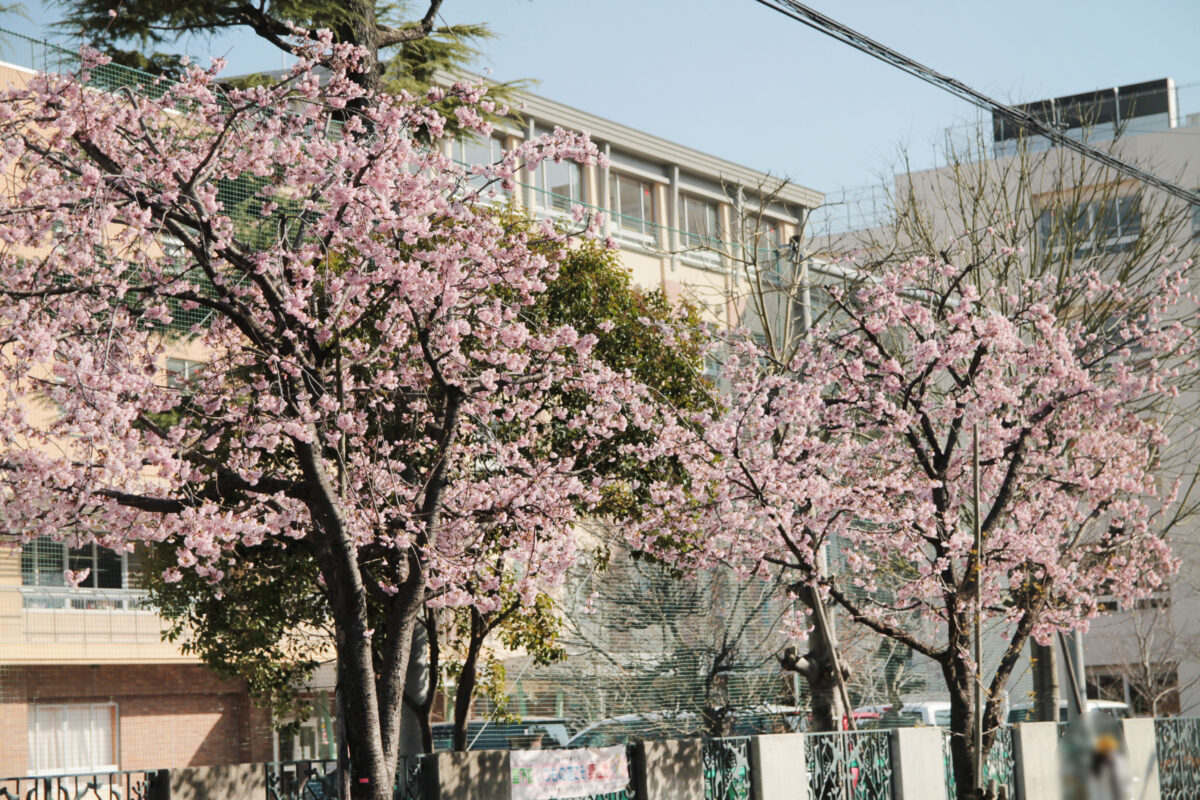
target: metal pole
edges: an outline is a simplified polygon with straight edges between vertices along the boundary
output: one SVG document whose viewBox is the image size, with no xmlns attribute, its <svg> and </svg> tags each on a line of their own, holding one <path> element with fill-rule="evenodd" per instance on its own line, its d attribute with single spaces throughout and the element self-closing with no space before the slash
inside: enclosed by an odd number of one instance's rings
<svg viewBox="0 0 1200 800">
<path fill-rule="evenodd" d="M 815 581 L 810 586 L 813 599 L 813 609 L 816 622 L 821 632 L 828 650 L 830 665 L 833 670 L 849 731 L 856 731 L 856 726 L 842 669 L 832 628 L 825 611 L 824 604 Z"/>
<path fill-rule="evenodd" d="M 978 422 L 972 428 L 973 523 L 975 558 L 975 581 L 976 587 L 974 631 L 975 689 L 975 710 L 973 735 L 976 784 L 977 796 L 982 797 L 984 787 L 983 764 L 983 721 L 984 705 L 981 626 L 982 618 L 983 545 L 980 516 L 980 476 Z"/>
<path fill-rule="evenodd" d="M 1082 655 L 1082 637 L 1077 631 L 1070 634 L 1059 633 L 1059 641 L 1064 657 L 1071 689 L 1068 699 L 1068 719 L 1072 721 L 1086 714 L 1085 679 L 1085 673 Z"/>
</svg>

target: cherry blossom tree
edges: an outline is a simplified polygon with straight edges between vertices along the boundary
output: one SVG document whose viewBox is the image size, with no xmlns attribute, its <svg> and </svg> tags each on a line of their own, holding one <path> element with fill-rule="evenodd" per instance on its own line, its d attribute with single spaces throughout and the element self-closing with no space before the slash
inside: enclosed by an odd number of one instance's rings
<svg viewBox="0 0 1200 800">
<path fill-rule="evenodd" d="M 1172 365 L 1191 352 L 1191 333 L 1165 312 L 1182 297 L 1180 272 L 1167 269 L 1147 297 L 1092 274 L 976 286 L 981 267 L 920 259 L 886 267 L 849 287 L 830 287 L 832 313 L 779 369 L 764 368 L 762 351 L 749 337 L 732 341 L 722 383 L 728 388 L 720 416 L 664 431 L 665 444 L 686 462 L 691 483 L 655 487 L 655 507 L 633 531 L 632 542 L 686 569 L 727 562 L 752 576 L 780 566 L 792 575 L 795 592 L 816 592 L 842 608 L 852 620 L 939 663 L 950 695 L 953 765 L 960 797 L 977 797 L 972 734 L 977 714 L 983 714 L 985 755 L 995 737 L 1005 685 L 1027 640 L 1087 626 L 1106 593 L 1128 601 L 1150 593 L 1176 567 L 1168 546 L 1152 521 L 1172 503 L 1172 490 L 1155 483 L 1156 458 L 1166 443 L 1159 417 L 1140 412 L 1150 399 L 1172 395 L 1181 371 Z M 1081 307 L 1102 297 L 1114 320 L 1102 336 L 1053 312 L 1060 292 L 1077 290 Z M 975 664 L 971 644 L 976 625 L 1004 625 L 1008 637 L 998 664 Z M 978 433 L 979 505 L 974 507 L 972 444 Z M 846 568 L 832 572 L 818 568 L 826 552 L 835 552 Z M 985 706 L 977 709 L 973 687 L 986 680 Z M 981 527 L 982 551 L 974 547 L 974 523 Z M 1135 319 L 1121 316 L 1122 308 L 1144 309 Z M 1017 254 L 996 249 L 994 259 Z"/>
<path fill-rule="evenodd" d="M 178 562 L 165 568 L 167 581 L 192 571 L 219 586 L 226 569 L 255 570 L 253 562 L 228 558 L 267 541 L 311 555 L 331 613 L 355 798 L 389 798 L 397 760 L 404 678 L 418 616 L 429 606 L 472 606 L 486 613 L 500 594 L 487 576 L 513 576 L 506 590 L 529 601 L 560 583 L 575 555 L 574 524 L 609 488 L 589 456 L 622 431 L 655 429 L 658 407 L 629 373 L 606 368 L 592 354 L 593 337 L 525 314 L 556 275 L 560 236 L 553 227 L 513 228 L 487 206 L 494 188 L 510 188 L 519 169 L 546 158 L 594 161 L 598 153 L 584 136 L 562 132 L 526 143 L 491 165 L 458 167 L 436 149 L 446 122 L 431 106 L 445 97 L 375 96 L 354 80 L 362 51 L 323 34 L 301 40 L 296 67 L 275 85 L 222 92 L 216 89 L 217 70 L 188 67 L 180 82 L 147 95 L 86 89 L 86 70 L 105 59 L 86 52 L 84 75 L 39 75 L 0 96 L 0 138 L 8 187 L 0 196 L 0 317 L 3 321 L 0 481 L 4 538 L 17 545 L 40 535 L 125 549 L 143 541 L 175 543 Z M 205 354 L 205 367 L 184 387 L 167 386 L 163 360 L 176 341 L 171 324 L 196 311 L 204 316 L 184 336 Z M 478 87 L 456 86 L 457 124 L 487 136 L 492 106 Z M 571 447 L 549 446 L 549 430 L 566 424 Z M 254 193 L 235 205 L 226 191 L 232 183 Z M 369 602 L 385 610 L 369 618 Z"/>
</svg>

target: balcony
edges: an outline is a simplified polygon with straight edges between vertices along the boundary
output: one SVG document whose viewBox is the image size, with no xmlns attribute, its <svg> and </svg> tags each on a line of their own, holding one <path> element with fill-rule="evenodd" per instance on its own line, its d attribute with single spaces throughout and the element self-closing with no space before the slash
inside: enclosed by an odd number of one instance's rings
<svg viewBox="0 0 1200 800">
<path fill-rule="evenodd" d="M 137 590 L 99 589 L 74 589 L 63 587 L 18 586 L 0 588 L 0 638 L 21 638 L 28 644 L 61 643 L 113 644 L 124 643 L 158 643 L 161 639 L 165 623 L 145 604 L 149 593 Z"/>
</svg>

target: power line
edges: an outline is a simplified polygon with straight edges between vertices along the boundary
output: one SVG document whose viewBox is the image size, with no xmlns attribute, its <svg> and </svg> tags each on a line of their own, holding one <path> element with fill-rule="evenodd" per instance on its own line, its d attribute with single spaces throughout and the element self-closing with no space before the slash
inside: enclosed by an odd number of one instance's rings
<svg viewBox="0 0 1200 800">
<path fill-rule="evenodd" d="M 1200 194 L 1181 187 L 1101 150 L 1067 136 L 1061 131 L 1021 109 L 1004 104 L 954 79 L 915 61 L 894 50 L 815 10 L 793 0 L 754 0 L 759 3 L 826 35 L 927 82 L 1010 121 L 1023 130 L 1031 130 L 1057 144 L 1077 152 L 1129 176 L 1156 187 L 1193 205 L 1200 205 Z"/>
</svg>

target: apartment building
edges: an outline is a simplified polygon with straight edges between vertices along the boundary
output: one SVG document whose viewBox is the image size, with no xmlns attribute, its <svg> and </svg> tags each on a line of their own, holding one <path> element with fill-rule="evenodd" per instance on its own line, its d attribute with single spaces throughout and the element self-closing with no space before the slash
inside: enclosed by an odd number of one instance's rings
<svg viewBox="0 0 1200 800">
<path fill-rule="evenodd" d="M 140 585 L 140 552 L 118 553 L 93 545 L 75 549 L 45 538 L 0 554 L 0 712 L 6 731 L 0 738 L 0 777 L 325 757 L 332 756 L 332 727 L 327 706 L 294 735 L 274 734 L 269 713 L 252 703 L 243 682 L 220 679 L 174 643 L 163 641 L 164 623 L 146 604 Z M 817 192 L 534 95 L 524 95 L 521 122 L 500 126 L 490 140 L 469 139 L 451 145 L 454 157 L 471 162 L 490 161 L 498 149 L 560 126 L 590 133 L 610 158 L 608 168 L 547 163 L 528 173 L 509 199 L 518 207 L 540 216 L 566 217 L 575 203 L 605 214 L 605 233 L 614 237 L 637 284 L 701 302 L 714 323 L 739 324 L 746 320 L 739 289 L 747 247 L 755 251 L 754 262 L 782 264 L 803 216 L 823 199 Z M 8 33 L 0 54 L 0 85 L 20 84 L 44 64 L 71 64 L 71 53 Z M 180 338 L 162 364 L 164 381 L 183 381 L 204 362 L 204 354 Z M 65 585 L 64 570 L 92 569 L 78 588 Z M 324 694 L 331 683 L 325 669 L 313 689 Z"/>
<path fill-rule="evenodd" d="M 885 190 L 852 190 L 830 198 L 830 206 L 814 216 L 815 250 L 831 256 L 855 253 L 866 262 L 875 254 L 923 252 L 932 256 L 955 244 L 958 257 L 969 258 L 1008 243 L 1020 244 L 1022 264 L 1149 275 L 1160 267 L 1160 256 L 1181 263 L 1200 254 L 1200 207 L 1193 207 L 1022 130 L 999 116 L 947 131 L 948 148 L 942 167 L 899 173 Z M 1199 713 L 1200 705 L 1200 522 L 1193 514 L 1171 530 L 1173 546 L 1183 565 L 1169 586 L 1130 610 L 1106 602 L 1107 614 L 1094 622 L 1083 640 L 1088 696 L 1128 703 L 1136 714 Z M 1200 112 L 1200 86 L 1162 79 L 1027 103 L 1019 107 L 1077 140 L 1085 141 L 1189 190 L 1200 190 Z M 1197 439 L 1186 430 L 1196 423 L 1196 397 L 1178 402 L 1189 416 L 1180 424 L 1160 482 L 1164 489 L 1176 478 L 1183 480 L 1184 503 L 1196 503 L 1189 482 L 1196 473 Z M 1023 663 L 1014 673 L 1007 699 L 1013 706 L 1030 702 L 1032 671 Z M 1059 684 L 1064 697 L 1070 686 L 1061 657 Z M 927 686 L 940 687 L 940 677 L 931 668 Z M 1002 227 L 1003 243 L 992 237 Z M 999 638 L 990 650 L 999 653 Z"/>
<path fill-rule="evenodd" d="M 736 300 L 744 293 L 745 265 L 769 262 L 775 266 L 789 258 L 789 244 L 807 213 L 822 203 L 823 196 L 814 190 L 535 95 L 520 94 L 520 124 L 500 124 L 489 141 L 471 137 L 452 144 L 450 155 L 465 163 L 491 163 L 500 150 L 559 128 L 587 132 L 610 161 L 606 168 L 547 162 L 524 174 L 522 181 L 508 199 L 534 215 L 567 218 L 573 205 L 604 214 L 604 233 L 618 242 L 624 263 L 638 285 L 648 288 L 661 287 L 672 297 L 686 296 L 702 304 L 714 323 L 738 325 L 747 323 L 744 307 Z"/>
</svg>

